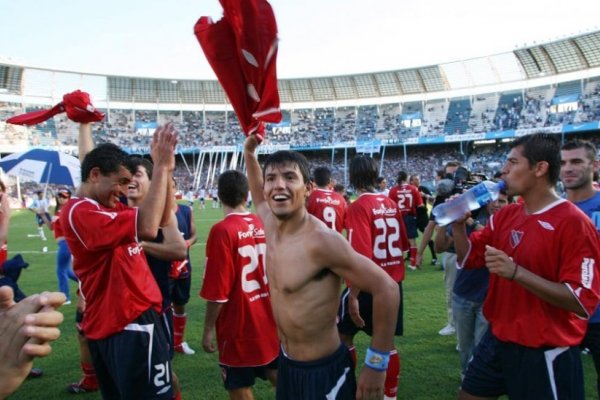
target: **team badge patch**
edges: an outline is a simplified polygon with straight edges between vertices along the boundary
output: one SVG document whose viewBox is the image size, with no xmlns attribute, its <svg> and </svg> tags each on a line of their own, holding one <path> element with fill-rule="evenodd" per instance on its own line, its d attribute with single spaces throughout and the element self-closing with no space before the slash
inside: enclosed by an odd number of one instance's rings
<svg viewBox="0 0 600 400">
<path fill-rule="evenodd" d="M 518 231 L 512 230 L 511 233 L 510 242 L 512 247 L 515 248 L 518 246 L 521 241 L 523 236 L 523 232 L 522 231 Z"/>
</svg>

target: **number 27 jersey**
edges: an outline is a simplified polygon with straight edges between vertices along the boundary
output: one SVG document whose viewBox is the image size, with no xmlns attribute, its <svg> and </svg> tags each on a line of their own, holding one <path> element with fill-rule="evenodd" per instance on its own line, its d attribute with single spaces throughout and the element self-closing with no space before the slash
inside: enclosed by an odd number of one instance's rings
<svg viewBox="0 0 600 400">
<path fill-rule="evenodd" d="M 400 210 L 394 201 L 382 193 L 363 193 L 352 203 L 347 208 L 345 223 L 350 244 L 356 251 L 372 260 L 383 269 L 397 282 L 403 280 L 405 271 L 404 264 L 404 252 L 409 250 L 410 246 Z"/>
<path fill-rule="evenodd" d="M 217 342 L 219 350 L 219 363 L 235 367 L 245 367 L 265 365 L 277 357 L 279 350 L 278 340 L 275 323 L 271 307 L 264 260 L 265 256 L 266 244 L 263 225 L 256 215 L 249 213 L 231 213 L 212 227 L 207 240 L 205 274 L 200 296 L 209 301 L 224 304 L 216 323 Z"/>
</svg>

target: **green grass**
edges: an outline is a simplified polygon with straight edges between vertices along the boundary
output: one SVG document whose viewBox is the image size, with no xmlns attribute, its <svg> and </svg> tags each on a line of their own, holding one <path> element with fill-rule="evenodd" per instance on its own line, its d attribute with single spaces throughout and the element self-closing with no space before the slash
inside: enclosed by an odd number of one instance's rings
<svg viewBox="0 0 600 400">
<path fill-rule="evenodd" d="M 429 251 L 427 250 L 423 268 L 417 272 L 408 270 L 404 285 L 405 295 L 404 316 L 405 336 L 396 339 L 402 365 L 398 399 L 428 400 L 455 399 L 459 383 L 459 363 L 455 337 L 439 337 L 438 330 L 445 325 L 446 319 L 443 273 L 435 266 L 430 266 Z M 196 207 L 195 214 L 199 240 L 191 250 L 194 269 L 193 276 L 192 296 L 188 308 L 187 341 L 197 354 L 190 356 L 176 355 L 173 367 L 182 384 L 183 398 L 208 400 L 227 399 L 217 364 L 217 355 L 204 353 L 200 345 L 204 314 L 204 303 L 198 296 L 201 281 L 206 239 L 210 226 L 223 217 L 220 210 L 209 209 L 199 211 Z M 28 380 L 10 399 L 61 399 L 74 398 L 65 389 L 67 384 L 80 380 L 78 346 L 74 324 L 75 305 L 68 305 L 60 309 L 65 315 L 61 337 L 53 345 L 52 355 L 35 361 L 35 366 L 44 369 L 44 376 L 38 379 Z M 9 236 L 9 256 L 21 252 L 30 265 L 21 276 L 19 284 L 26 295 L 46 290 L 57 290 L 55 271 L 56 243 L 51 239 L 44 243 L 38 238 L 28 238 L 27 235 L 37 233 L 33 213 L 26 211 L 18 211 L 13 214 Z M 586 378 L 586 398 L 595 399 L 595 373 L 590 356 L 583 356 Z M 254 391 L 256 399 L 274 399 L 274 391 L 265 383 L 261 381 L 256 384 Z M 364 352 L 369 338 L 362 333 L 356 336 L 359 361 L 364 358 Z M 96 393 L 76 396 L 84 399 L 99 399 L 100 395 Z M 75 285 L 71 284 L 72 298 L 75 298 Z M 42 246 L 48 246 L 49 252 L 41 252 Z"/>
</svg>

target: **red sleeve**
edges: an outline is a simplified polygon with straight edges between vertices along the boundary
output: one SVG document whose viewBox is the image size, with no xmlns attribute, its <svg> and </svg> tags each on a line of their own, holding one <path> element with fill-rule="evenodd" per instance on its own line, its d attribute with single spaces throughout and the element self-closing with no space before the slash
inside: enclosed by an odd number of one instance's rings
<svg viewBox="0 0 600 400">
<path fill-rule="evenodd" d="M 370 223 L 370 219 L 364 208 L 357 204 L 354 206 L 350 206 L 347 210 L 345 222 L 349 244 L 359 253 L 370 259 L 373 259 L 372 233 Z"/>
<path fill-rule="evenodd" d="M 105 248 L 113 249 L 118 246 L 134 242 L 137 242 L 137 220 L 138 212 L 137 208 L 132 208 L 119 204 L 113 209 L 104 209 L 89 201 L 83 200 L 73 205 L 68 211 L 68 222 L 76 237 L 88 250 L 93 251 Z M 62 223 L 66 223 L 65 219 L 66 215 L 61 212 L 63 219 Z"/>
<path fill-rule="evenodd" d="M 411 188 L 411 192 L 412 190 L 414 201 L 415 199 L 413 206 L 413 211 L 416 211 L 416 208 L 422 206 L 423 206 L 424 203 L 421 195 L 417 187 L 413 186 Z"/>
<path fill-rule="evenodd" d="M 221 302 L 227 302 L 235 282 L 234 260 L 232 258 L 232 244 L 228 233 L 222 223 L 213 226 L 209 234 L 206 247 L 206 254 L 204 278 L 200 296 L 208 301 Z"/>
<path fill-rule="evenodd" d="M 561 239 L 562 245 L 560 274 L 559 281 L 566 284 L 587 311 L 589 315 L 593 314 L 598 303 L 600 285 L 598 274 L 598 268 L 600 261 L 600 242 L 595 227 L 587 221 L 582 219 L 572 218 L 573 221 L 579 221 L 579 224 L 573 223 L 569 224 L 563 232 Z"/>
<path fill-rule="evenodd" d="M 469 268 L 480 268 L 486 265 L 485 258 L 485 245 L 491 242 L 491 236 L 493 232 L 493 222 L 494 216 L 492 215 L 485 227 L 481 230 L 472 232 L 469 237 L 469 249 L 466 258 L 463 262 L 462 267 Z"/>
</svg>

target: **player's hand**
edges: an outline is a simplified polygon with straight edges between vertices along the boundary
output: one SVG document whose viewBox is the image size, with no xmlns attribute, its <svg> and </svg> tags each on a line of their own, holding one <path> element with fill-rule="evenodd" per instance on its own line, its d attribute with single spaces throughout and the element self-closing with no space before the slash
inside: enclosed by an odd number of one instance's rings
<svg viewBox="0 0 600 400">
<path fill-rule="evenodd" d="M 384 385 L 386 373 L 385 371 L 376 371 L 366 366 L 364 366 L 358 379 L 356 397 L 357 400 L 381 400 L 384 395 Z"/>
<path fill-rule="evenodd" d="M 510 279 L 515 271 L 516 265 L 512 259 L 512 258 L 502 251 L 491 246 L 486 245 L 485 258 L 486 266 L 490 272 L 498 275 L 505 278 Z"/>
<path fill-rule="evenodd" d="M 362 328 L 366 325 L 364 321 L 360 315 L 358 298 L 354 296 L 348 296 L 348 304 L 349 314 L 353 322 L 357 327 Z"/>
<path fill-rule="evenodd" d="M 202 340 L 202 346 L 205 352 L 209 353 L 213 353 L 217 351 L 214 341 L 213 335 L 213 331 L 212 330 L 209 332 L 204 332 Z"/>
<path fill-rule="evenodd" d="M 58 326 L 63 320 L 63 314 L 55 310 L 66 301 L 63 293 L 51 293 L 45 292 L 39 295 L 32 295 L 16 304 L 13 299 L 14 295 L 10 286 L 0 287 L 0 330 L 2 337 L 0 344 L 0 385 L 0 399 L 4 397 L 16 389 L 26 377 L 31 369 L 34 357 L 40 357 L 48 355 L 51 351 L 50 342 L 56 340 L 60 334 Z"/>
<path fill-rule="evenodd" d="M 422 258 L 423 258 L 422 254 L 421 254 L 417 252 L 415 260 L 415 266 L 418 268 L 420 268 L 422 262 Z"/>
<path fill-rule="evenodd" d="M 170 123 L 158 127 L 154 133 L 151 145 L 151 156 L 155 167 L 161 166 L 166 167 L 169 171 L 173 171 L 175 167 L 175 148 L 177 144 L 177 131 L 172 123 Z"/>
<path fill-rule="evenodd" d="M 254 154 L 259 144 L 259 142 L 255 135 L 249 135 L 246 139 L 244 143 L 244 150 L 245 152 Z"/>
</svg>

